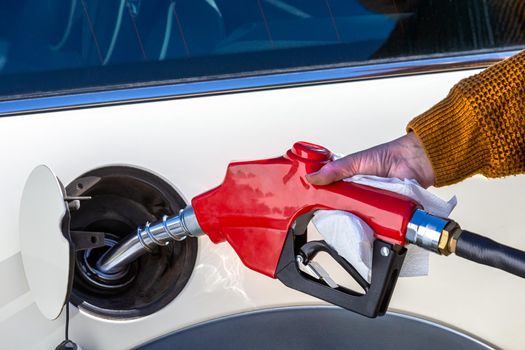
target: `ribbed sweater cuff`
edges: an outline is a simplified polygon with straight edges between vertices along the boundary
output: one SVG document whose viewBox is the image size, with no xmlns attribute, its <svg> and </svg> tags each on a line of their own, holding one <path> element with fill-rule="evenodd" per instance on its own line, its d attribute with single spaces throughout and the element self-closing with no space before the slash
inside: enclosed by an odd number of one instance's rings
<svg viewBox="0 0 525 350">
<path fill-rule="evenodd" d="M 435 186 L 440 187 L 458 182 L 472 175 L 480 172 L 488 163 L 488 152 L 483 142 L 483 138 L 474 113 L 471 107 L 462 94 L 460 89 L 456 86 L 451 91 L 447 97 L 426 112 L 413 119 L 407 126 L 407 131 L 414 132 L 422 144 L 432 165 L 435 176 Z"/>
</svg>

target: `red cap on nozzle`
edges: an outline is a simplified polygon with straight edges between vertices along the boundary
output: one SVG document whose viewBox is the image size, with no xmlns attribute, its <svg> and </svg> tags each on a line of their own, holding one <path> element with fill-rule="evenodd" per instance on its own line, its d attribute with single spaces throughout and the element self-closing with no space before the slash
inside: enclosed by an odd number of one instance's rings
<svg viewBox="0 0 525 350">
<path fill-rule="evenodd" d="M 331 159 L 332 155 L 331 151 L 326 148 L 322 146 L 307 142 L 303 141 L 300 141 L 295 143 L 292 147 L 291 152 L 300 158 L 310 160 L 321 161 L 327 161 Z"/>
</svg>

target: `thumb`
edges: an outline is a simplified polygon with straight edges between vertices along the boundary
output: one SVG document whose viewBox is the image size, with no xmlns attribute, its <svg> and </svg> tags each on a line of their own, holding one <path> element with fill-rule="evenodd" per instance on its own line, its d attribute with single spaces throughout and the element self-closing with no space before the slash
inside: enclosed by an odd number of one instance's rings
<svg viewBox="0 0 525 350">
<path fill-rule="evenodd" d="M 353 168 L 350 166 L 351 160 L 347 157 L 336 160 L 328 163 L 324 165 L 321 169 L 316 172 L 306 175 L 307 181 L 314 185 L 326 185 L 343 179 L 351 176 L 356 174 L 351 170 Z"/>
</svg>

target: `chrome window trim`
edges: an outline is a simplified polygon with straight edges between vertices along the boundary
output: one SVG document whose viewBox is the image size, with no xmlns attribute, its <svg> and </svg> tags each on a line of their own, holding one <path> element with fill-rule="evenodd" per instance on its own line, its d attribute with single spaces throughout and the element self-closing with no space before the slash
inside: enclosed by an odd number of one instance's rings
<svg viewBox="0 0 525 350">
<path fill-rule="evenodd" d="M 0 101 L 0 116 L 4 116 L 69 109 L 161 100 L 257 90 L 340 82 L 418 74 L 442 72 L 465 69 L 475 69 L 482 68 L 515 54 L 521 50 L 512 50 L 445 57 L 417 59 L 404 61 L 310 70 L 294 72 L 285 72 L 254 76 L 172 84 L 164 85 L 135 87 L 120 89 L 81 93 Z"/>
</svg>

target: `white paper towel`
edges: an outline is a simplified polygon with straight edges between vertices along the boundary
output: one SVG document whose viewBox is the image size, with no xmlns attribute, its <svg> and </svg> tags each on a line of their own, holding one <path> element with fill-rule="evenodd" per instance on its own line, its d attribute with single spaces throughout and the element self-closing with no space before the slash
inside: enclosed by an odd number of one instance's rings
<svg viewBox="0 0 525 350">
<path fill-rule="evenodd" d="M 371 228 L 360 218 L 348 212 L 335 210 L 320 210 L 315 213 L 313 220 L 314 225 L 326 242 L 351 264 L 352 264 L 361 275 L 370 282 L 371 278 L 372 254 L 374 234 Z M 398 193 L 411 198 L 418 202 L 425 210 L 434 215 L 447 217 L 456 205 L 457 201 L 455 196 L 448 201 L 443 200 L 420 186 L 416 180 L 378 177 L 367 175 L 357 175 L 345 180 Z M 428 252 L 416 246 L 408 246 L 408 251 L 402 268 L 400 272 L 400 277 L 428 275 Z"/>
</svg>

